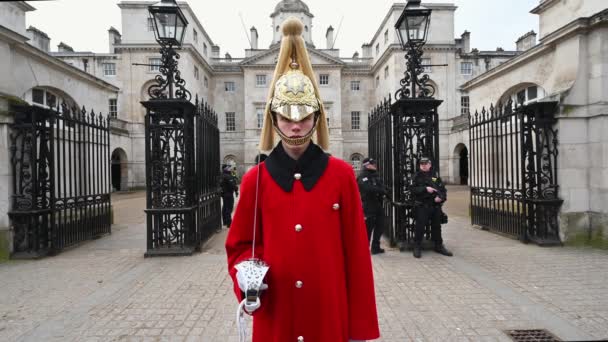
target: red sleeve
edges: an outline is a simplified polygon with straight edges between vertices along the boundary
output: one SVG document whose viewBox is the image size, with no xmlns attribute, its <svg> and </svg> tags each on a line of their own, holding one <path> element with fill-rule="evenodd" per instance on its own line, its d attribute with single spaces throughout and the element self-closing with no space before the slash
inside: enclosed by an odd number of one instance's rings
<svg viewBox="0 0 608 342">
<path fill-rule="evenodd" d="M 380 338 L 376 306 L 371 257 L 362 207 L 356 180 L 351 167 L 347 164 L 343 171 L 342 200 L 341 220 L 343 233 L 343 248 L 345 257 L 349 323 L 349 338 L 355 340 L 370 340 Z"/>
<path fill-rule="evenodd" d="M 258 168 L 256 167 L 244 175 L 241 185 L 240 195 L 229 231 L 225 245 L 227 254 L 228 270 L 234 284 L 234 291 L 240 303 L 243 298 L 236 279 L 236 269 L 233 267 L 240 262 L 252 257 L 253 228 L 257 174 Z M 258 208 L 256 231 L 256 238 L 255 257 L 261 259 L 263 253 L 261 221 L 261 210 Z M 261 190 L 257 194 L 261 194 Z"/>
</svg>

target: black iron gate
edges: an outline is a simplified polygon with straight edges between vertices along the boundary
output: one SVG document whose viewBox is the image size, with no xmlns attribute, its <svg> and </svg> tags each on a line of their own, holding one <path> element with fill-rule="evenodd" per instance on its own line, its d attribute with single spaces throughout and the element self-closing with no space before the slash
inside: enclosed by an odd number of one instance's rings
<svg viewBox="0 0 608 342">
<path fill-rule="evenodd" d="M 64 104 L 55 109 L 51 109 L 22 105 L 13 107 L 15 115 L 11 136 L 11 162 L 13 177 L 13 193 L 9 215 L 13 229 L 13 258 L 30 258 L 53 254 L 78 243 L 111 232 L 109 119 L 83 109 L 69 108 Z"/>
<path fill-rule="evenodd" d="M 147 231 L 147 249 L 146 256 L 169 255 L 189 255 L 200 249 L 201 243 L 221 226 L 221 203 L 218 189 L 220 164 L 219 143 L 219 131 L 217 125 L 217 117 L 207 104 L 192 103 L 184 99 L 155 99 L 141 103 L 148 109 L 145 121 L 146 139 Z"/>
<path fill-rule="evenodd" d="M 563 201 L 558 197 L 557 170 L 558 141 L 554 115 L 559 105 L 555 102 L 539 102 L 524 106 L 519 106 L 510 101 L 504 105 L 492 106 L 470 116 L 471 210 L 472 223 L 481 227 L 515 237 L 523 241 L 532 241 L 541 245 L 560 244 L 558 217 L 560 207 Z"/>
<path fill-rule="evenodd" d="M 392 103 L 390 97 L 374 109 L 370 114 L 368 133 L 369 145 L 369 154 L 378 160 L 381 174 L 384 182 L 392 188 L 392 200 L 393 206 L 385 206 L 386 221 L 392 244 L 400 244 L 404 247 L 413 241 L 415 223 L 414 219 L 413 206 L 409 188 L 417 171 L 419 158 L 424 155 L 432 159 L 433 168 L 439 175 L 439 122 L 437 108 L 443 101 L 430 98 L 402 98 Z"/>
</svg>

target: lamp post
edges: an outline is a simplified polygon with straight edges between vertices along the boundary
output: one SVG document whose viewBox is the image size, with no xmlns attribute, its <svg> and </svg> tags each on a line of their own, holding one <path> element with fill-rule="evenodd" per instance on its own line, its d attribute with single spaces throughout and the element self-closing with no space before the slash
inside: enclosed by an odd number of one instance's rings
<svg viewBox="0 0 608 342">
<path fill-rule="evenodd" d="M 190 100 L 191 96 L 190 92 L 185 87 L 185 81 L 181 77 L 178 68 L 178 60 L 180 57 L 176 50 L 181 48 L 186 29 L 188 22 L 175 0 L 162 0 L 158 3 L 148 7 L 150 17 L 153 22 L 155 38 L 158 43 L 161 47 L 160 51 L 161 55 L 161 64 L 160 69 L 161 75 L 157 75 L 155 79 L 157 83 L 148 88 L 148 93 L 152 99 L 172 99 L 176 98 L 181 99 Z"/>
<path fill-rule="evenodd" d="M 432 10 L 422 6 L 420 0 L 409 0 L 403 12 L 399 18 L 395 26 L 400 43 L 402 47 L 406 52 L 406 70 L 404 78 L 400 82 L 401 88 L 396 92 L 395 96 L 397 100 L 404 98 L 432 98 L 435 92 L 434 86 L 428 84 L 429 78 L 427 74 L 422 75 L 424 68 L 421 64 L 422 48 L 426 43 Z"/>
</svg>

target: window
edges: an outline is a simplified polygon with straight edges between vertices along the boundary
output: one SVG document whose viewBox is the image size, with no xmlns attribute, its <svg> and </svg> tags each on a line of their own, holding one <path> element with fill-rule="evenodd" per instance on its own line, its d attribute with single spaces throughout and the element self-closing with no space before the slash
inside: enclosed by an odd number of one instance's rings
<svg viewBox="0 0 608 342">
<path fill-rule="evenodd" d="M 431 58 L 422 58 L 421 60 L 421 64 L 423 67 L 423 72 L 426 73 L 431 73 L 432 71 L 432 67 L 428 65 L 432 64 L 431 63 Z"/>
<path fill-rule="evenodd" d="M 358 111 L 352 111 L 351 114 L 351 129 L 355 130 L 359 130 L 360 128 L 360 112 Z"/>
<path fill-rule="evenodd" d="M 148 31 L 154 31 L 154 22 L 152 18 L 147 18 L 147 27 Z"/>
<path fill-rule="evenodd" d="M 321 85 L 328 85 L 329 83 L 329 75 L 327 74 L 320 74 L 319 83 Z"/>
<path fill-rule="evenodd" d="M 225 82 L 225 91 L 228 92 L 234 92 L 235 90 L 235 83 L 231 81 L 232 82 Z"/>
<path fill-rule="evenodd" d="M 115 63 L 104 63 L 102 64 L 103 72 L 104 76 L 115 76 L 116 74 L 116 67 Z"/>
<path fill-rule="evenodd" d="M 57 97 L 53 94 L 49 92 L 46 92 L 46 105 L 51 108 L 55 108 L 57 105 Z"/>
<path fill-rule="evenodd" d="M 208 79 L 206 75 L 204 78 L 204 84 L 205 88 L 208 88 Z"/>
<path fill-rule="evenodd" d="M 351 91 L 359 91 L 360 89 L 360 81 L 351 81 L 350 83 L 350 87 Z"/>
<path fill-rule="evenodd" d="M 109 113 L 110 117 L 115 118 L 117 117 L 117 99 L 109 99 Z"/>
<path fill-rule="evenodd" d="M 361 164 L 363 157 L 363 156 L 357 153 L 356 153 L 351 156 L 351 164 L 354 170 L 357 171 L 361 170 Z"/>
<path fill-rule="evenodd" d="M 197 80 L 199 80 L 199 70 L 195 65 L 194 67 L 194 78 Z"/>
<path fill-rule="evenodd" d="M 235 117 L 235 113 L 233 112 L 226 112 L 226 131 L 234 131 L 236 130 Z"/>
<path fill-rule="evenodd" d="M 387 65 L 384 70 L 384 78 L 387 79 L 389 74 L 389 68 Z"/>
<path fill-rule="evenodd" d="M 256 86 L 261 87 L 266 86 L 266 75 L 256 75 Z"/>
<path fill-rule="evenodd" d="M 388 28 L 384 33 L 384 43 L 387 44 L 388 42 Z"/>
<path fill-rule="evenodd" d="M 538 95 L 536 94 L 538 93 L 536 85 L 528 88 L 528 101 L 531 100 L 536 99 Z"/>
<path fill-rule="evenodd" d="M 193 28 L 193 39 L 195 43 L 198 42 L 198 34 L 196 30 L 196 29 Z"/>
<path fill-rule="evenodd" d="M 153 71 L 157 72 L 160 71 L 161 62 L 161 58 L 149 58 L 149 63 L 147 64 L 150 64 L 149 69 L 149 71 Z"/>
<path fill-rule="evenodd" d="M 207 55 L 207 44 L 205 43 L 203 43 L 203 53 L 206 57 Z"/>
<path fill-rule="evenodd" d="M 468 115 L 470 108 L 469 96 L 461 96 L 461 115 Z"/>
<path fill-rule="evenodd" d="M 257 127 L 259 129 L 261 129 L 263 125 L 264 112 L 264 108 L 260 107 L 259 107 L 257 108 L 256 109 Z"/>
<path fill-rule="evenodd" d="M 35 104 L 36 103 L 44 105 L 44 90 L 40 89 L 33 89 L 32 92 L 32 100 Z"/>
<path fill-rule="evenodd" d="M 376 88 L 378 88 L 380 83 L 379 75 L 377 76 L 376 77 L 375 81 Z"/>
<path fill-rule="evenodd" d="M 472 73 L 472 66 L 473 68 L 472 62 L 461 62 L 461 74 L 466 75 L 471 75 Z"/>
</svg>

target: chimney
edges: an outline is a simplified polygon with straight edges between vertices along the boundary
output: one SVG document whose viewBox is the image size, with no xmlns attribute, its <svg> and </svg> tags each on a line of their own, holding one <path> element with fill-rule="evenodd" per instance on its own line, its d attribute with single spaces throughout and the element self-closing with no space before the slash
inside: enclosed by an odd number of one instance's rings
<svg viewBox="0 0 608 342">
<path fill-rule="evenodd" d="M 70 46 L 64 43 L 65 42 L 59 42 L 61 43 L 57 46 L 58 48 L 58 52 L 74 52 L 74 49 Z"/>
<path fill-rule="evenodd" d="M 121 41 L 121 35 L 117 29 L 113 27 L 109 27 L 111 28 L 108 30 L 109 40 L 109 52 L 111 53 L 115 53 L 115 49 L 114 45 L 120 43 Z"/>
<path fill-rule="evenodd" d="M 516 41 L 516 50 L 522 52 L 527 50 L 535 46 L 536 44 L 536 39 L 537 35 L 534 31 L 530 31 L 521 37 Z"/>
<path fill-rule="evenodd" d="M 258 48 L 258 33 L 256 28 L 252 26 L 250 30 L 251 42 L 251 49 L 257 50 Z"/>
<path fill-rule="evenodd" d="M 372 57 L 372 48 L 371 44 L 363 44 L 362 47 L 362 58 L 367 58 Z"/>
<path fill-rule="evenodd" d="M 333 49 L 334 37 L 334 30 L 332 26 L 330 25 L 327 30 L 326 33 L 326 48 L 329 49 Z"/>
<path fill-rule="evenodd" d="M 41 50 L 46 52 L 50 52 L 50 37 L 45 33 L 30 25 L 26 31 L 30 39 L 28 43 Z"/>
<path fill-rule="evenodd" d="M 468 53 L 471 51 L 470 44 L 470 32 L 465 30 L 463 34 L 461 35 L 462 47 L 462 52 L 464 53 Z"/>
</svg>

